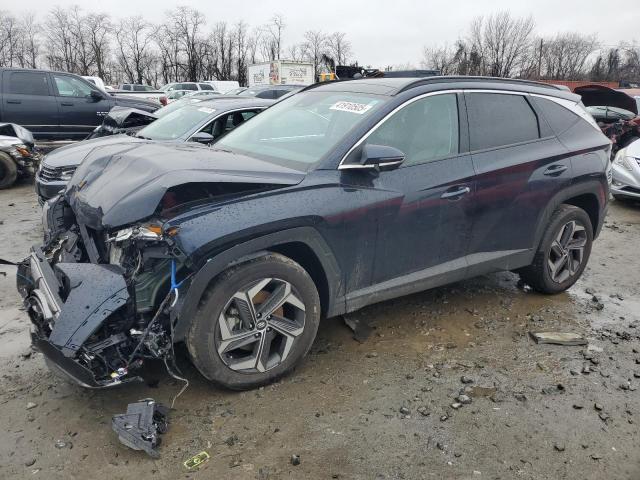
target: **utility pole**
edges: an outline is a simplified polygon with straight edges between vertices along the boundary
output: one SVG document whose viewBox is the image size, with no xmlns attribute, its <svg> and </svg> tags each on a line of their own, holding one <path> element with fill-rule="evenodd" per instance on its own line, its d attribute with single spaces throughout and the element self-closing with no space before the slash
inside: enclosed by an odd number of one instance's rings
<svg viewBox="0 0 640 480">
<path fill-rule="evenodd" d="M 540 42 L 539 53 L 538 72 L 538 79 L 542 78 L 541 77 L 542 56 L 543 54 L 543 43 L 544 41 L 541 37 Z"/>
</svg>

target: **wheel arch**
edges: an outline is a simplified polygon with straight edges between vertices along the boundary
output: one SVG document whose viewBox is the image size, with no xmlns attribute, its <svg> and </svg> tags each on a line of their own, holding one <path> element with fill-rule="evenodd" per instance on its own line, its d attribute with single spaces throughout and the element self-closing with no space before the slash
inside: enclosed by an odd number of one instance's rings
<svg viewBox="0 0 640 480">
<path fill-rule="evenodd" d="M 575 206 L 585 211 L 589 216 L 593 229 L 592 233 L 595 239 L 597 233 L 600 220 L 600 206 L 597 197 L 594 193 L 585 193 L 564 200 L 562 203 Z"/>
<path fill-rule="evenodd" d="M 535 236 L 535 241 L 531 255 L 531 260 L 539 245 L 553 212 L 562 204 L 567 204 L 579 207 L 586 211 L 592 223 L 593 231 L 593 238 L 596 239 L 602 227 L 603 221 L 607 206 L 608 190 L 601 180 L 590 180 L 573 185 L 561 190 L 549 201 L 538 221 Z"/>
<path fill-rule="evenodd" d="M 194 274 L 182 301 L 177 304 L 171 312 L 171 319 L 175 326 L 174 340 L 179 341 L 184 339 L 204 292 L 215 278 L 229 267 L 271 252 L 282 254 L 297 262 L 307 271 L 318 288 L 323 316 L 332 316 L 344 312 L 344 303 L 342 275 L 332 251 L 322 236 L 313 227 L 298 227 L 247 240 L 219 253 L 212 257 Z"/>
</svg>

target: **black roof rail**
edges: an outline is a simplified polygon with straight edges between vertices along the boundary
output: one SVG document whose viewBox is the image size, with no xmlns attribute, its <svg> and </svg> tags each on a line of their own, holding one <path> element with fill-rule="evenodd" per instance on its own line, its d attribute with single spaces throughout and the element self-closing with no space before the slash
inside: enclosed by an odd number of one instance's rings
<svg viewBox="0 0 640 480">
<path fill-rule="evenodd" d="M 476 82 L 483 82 L 516 84 L 560 90 L 559 87 L 551 84 L 530 80 L 506 78 L 500 77 L 476 76 L 435 76 L 431 77 L 420 78 L 400 88 L 397 93 L 400 93 L 409 89 L 424 85 L 439 83 L 467 82 L 471 83 Z"/>
<path fill-rule="evenodd" d="M 348 79 L 340 79 L 332 80 L 321 82 L 316 82 L 312 84 L 308 85 L 301 89 L 298 93 L 310 90 L 324 85 L 342 82 L 350 81 L 355 80 L 350 78 Z"/>
</svg>

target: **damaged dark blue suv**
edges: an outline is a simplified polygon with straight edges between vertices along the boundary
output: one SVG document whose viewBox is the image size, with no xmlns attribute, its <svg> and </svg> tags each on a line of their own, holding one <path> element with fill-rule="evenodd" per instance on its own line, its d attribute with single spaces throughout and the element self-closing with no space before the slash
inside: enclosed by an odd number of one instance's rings
<svg viewBox="0 0 640 480">
<path fill-rule="evenodd" d="M 170 145 L 150 142 L 113 144 L 94 150 L 80 165 L 63 195 L 46 203 L 44 210 L 45 241 L 19 267 L 18 285 L 34 325 L 33 341 L 51 363 L 85 386 L 106 387 L 137 378 L 137 371 L 148 358 L 172 359 L 174 342 L 185 342 L 195 365 L 207 379 L 233 389 L 249 388 L 275 380 L 298 364 L 312 345 L 321 318 L 343 314 L 377 302 L 494 271 L 513 270 L 539 292 L 558 293 L 570 287 L 583 272 L 604 219 L 609 193 L 609 141 L 582 107 L 578 96 L 546 84 L 498 79 L 437 77 L 424 79 L 369 79 L 313 86 L 272 107 L 222 138 L 211 148 L 192 144 Z"/>
</svg>

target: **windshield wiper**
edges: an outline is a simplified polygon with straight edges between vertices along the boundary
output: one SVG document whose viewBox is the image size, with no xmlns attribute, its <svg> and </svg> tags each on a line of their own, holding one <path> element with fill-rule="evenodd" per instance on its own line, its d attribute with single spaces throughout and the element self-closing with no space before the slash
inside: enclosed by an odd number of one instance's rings
<svg viewBox="0 0 640 480">
<path fill-rule="evenodd" d="M 134 136 L 137 138 L 148 140 L 152 140 L 151 138 L 147 137 L 137 134 Z"/>
</svg>

